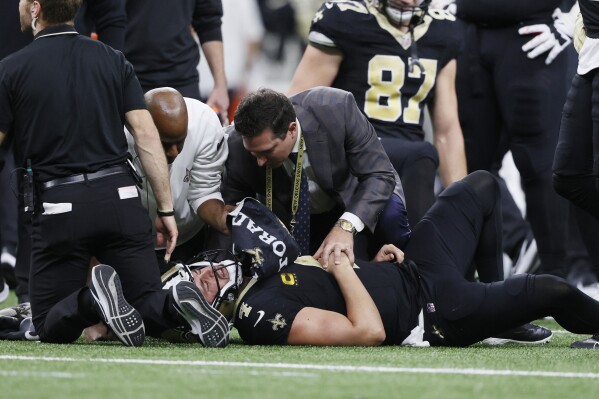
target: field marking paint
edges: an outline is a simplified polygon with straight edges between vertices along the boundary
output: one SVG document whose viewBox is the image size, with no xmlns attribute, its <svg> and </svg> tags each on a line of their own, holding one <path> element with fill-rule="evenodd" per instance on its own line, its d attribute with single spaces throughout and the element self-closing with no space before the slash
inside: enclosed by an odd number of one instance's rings
<svg viewBox="0 0 599 399">
<path fill-rule="evenodd" d="M 320 378 L 320 375 L 315 373 L 300 372 L 286 371 L 266 371 L 248 370 L 243 372 L 244 375 L 259 376 L 283 377 L 287 378 L 288 377 L 315 378 Z M 209 374 L 213 375 L 226 374 L 230 374 L 230 370 L 200 369 L 201 370 L 185 368 L 177 373 L 187 373 L 193 376 L 200 374 Z"/>
<path fill-rule="evenodd" d="M 4 370 L 0 370 L 0 376 L 6 377 L 29 378 L 81 378 L 86 375 L 82 373 L 56 372 L 44 372 L 24 371 Z"/>
<path fill-rule="evenodd" d="M 336 372 L 382 373 L 405 374 L 442 374 L 465 375 L 494 376 L 512 376 L 533 377 L 599 379 L 599 373 L 556 372 L 548 371 L 502 370 L 465 368 L 418 368 L 374 366 L 328 365 L 306 364 L 274 363 L 235 362 L 215 361 L 193 361 L 171 360 L 100 358 L 82 359 L 63 357 L 47 357 L 0 355 L 0 359 L 6 360 L 64 362 L 80 362 L 125 364 L 202 366 L 247 368 L 280 369 L 302 370 Z"/>
</svg>

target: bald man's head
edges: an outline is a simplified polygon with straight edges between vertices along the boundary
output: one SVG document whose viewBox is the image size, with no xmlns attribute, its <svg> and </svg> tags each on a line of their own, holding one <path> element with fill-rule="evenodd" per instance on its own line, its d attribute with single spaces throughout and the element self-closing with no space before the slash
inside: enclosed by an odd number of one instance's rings
<svg viewBox="0 0 599 399">
<path fill-rule="evenodd" d="M 188 117 L 187 108 L 183 97 L 177 90 L 170 88 L 159 88 L 148 91 L 145 95 L 145 101 L 148 109 L 159 132 L 161 141 L 164 148 L 166 157 L 169 164 L 173 162 L 180 152 L 182 151 L 184 142 L 187 135 L 188 121 Z"/>
</svg>

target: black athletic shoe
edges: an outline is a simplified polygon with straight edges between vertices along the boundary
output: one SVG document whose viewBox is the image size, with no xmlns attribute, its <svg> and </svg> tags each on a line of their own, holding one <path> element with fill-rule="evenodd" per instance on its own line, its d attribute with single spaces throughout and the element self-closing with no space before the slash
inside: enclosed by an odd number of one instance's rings
<svg viewBox="0 0 599 399">
<path fill-rule="evenodd" d="M 527 323 L 519 327 L 507 331 L 501 334 L 498 334 L 494 337 L 488 338 L 482 341 L 482 343 L 490 345 L 503 345 L 508 343 L 512 343 L 532 345 L 537 345 L 547 343 L 551 338 L 553 334 L 549 329 L 529 323 Z"/>
<path fill-rule="evenodd" d="M 127 302 L 124 297 L 119 277 L 113 268 L 107 265 L 97 265 L 92 270 L 91 281 L 89 285 L 92 294 L 101 312 L 101 316 L 106 324 L 119 340 L 126 346 L 140 346 L 144 343 L 145 333 L 144 324 L 140 313 Z"/>
<path fill-rule="evenodd" d="M 599 349 L 599 332 L 598 334 L 594 334 L 592 337 L 572 343 L 570 346 L 572 348 L 596 349 Z"/>
<path fill-rule="evenodd" d="M 192 283 L 188 281 L 181 281 L 172 287 L 171 291 L 175 304 L 175 309 L 186 321 L 190 325 L 192 333 L 198 336 L 202 344 L 207 347 L 224 347 L 228 345 L 229 341 L 230 330 L 227 319 L 218 311 L 208 304 L 197 287 Z"/>
</svg>

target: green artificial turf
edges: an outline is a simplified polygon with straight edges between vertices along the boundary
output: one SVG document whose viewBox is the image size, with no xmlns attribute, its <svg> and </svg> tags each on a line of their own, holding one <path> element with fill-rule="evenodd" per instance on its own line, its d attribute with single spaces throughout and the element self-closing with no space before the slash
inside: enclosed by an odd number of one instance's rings
<svg viewBox="0 0 599 399">
<path fill-rule="evenodd" d="M 553 321 L 538 322 L 557 331 L 549 344 L 537 347 L 516 346 L 492 347 L 477 345 L 467 348 L 410 348 L 404 347 L 346 348 L 290 347 L 255 347 L 244 345 L 235 332 L 232 345 L 224 349 L 208 349 L 195 345 L 175 345 L 148 338 L 143 348 L 128 348 L 114 342 L 88 344 L 81 340 L 69 345 L 54 345 L 35 342 L 14 342 L 0 341 L 0 398 L 103 398 L 252 398 L 303 399 L 328 398 L 441 398 L 445 399 L 520 398 L 595 398 L 599 392 L 599 350 L 573 350 L 568 347 L 571 342 L 582 337 L 565 332 Z M 14 304 L 14 296 L 1 306 Z"/>
</svg>

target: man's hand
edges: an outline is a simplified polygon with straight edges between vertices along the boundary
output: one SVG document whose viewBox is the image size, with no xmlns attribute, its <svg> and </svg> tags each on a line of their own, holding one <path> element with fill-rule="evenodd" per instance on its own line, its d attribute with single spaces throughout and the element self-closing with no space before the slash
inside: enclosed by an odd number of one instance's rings
<svg viewBox="0 0 599 399">
<path fill-rule="evenodd" d="M 344 252 L 340 253 L 339 257 L 338 262 L 335 260 L 335 256 L 334 252 L 331 252 L 328 259 L 328 267 L 322 266 L 329 274 L 334 275 L 338 273 L 342 273 L 347 272 L 347 269 L 353 269 L 353 262 L 350 262 L 349 258 Z"/>
<path fill-rule="evenodd" d="M 230 235 L 227 225 L 227 216 L 230 211 L 224 203 L 219 199 L 212 198 L 202 203 L 197 210 L 197 214 L 203 221 L 211 226 L 216 230 L 225 235 Z"/>
<path fill-rule="evenodd" d="M 217 87 L 215 86 L 209 97 L 206 102 L 218 115 L 222 125 L 226 127 L 229 123 L 228 115 L 229 101 L 228 91 L 226 87 Z"/>
<path fill-rule="evenodd" d="M 404 258 L 404 253 L 398 248 L 392 244 L 385 244 L 378 252 L 372 261 L 375 262 L 392 262 L 399 263 L 403 262 Z"/>
<path fill-rule="evenodd" d="M 114 335 L 102 321 L 101 323 L 96 324 L 86 328 L 83 331 L 85 341 L 89 343 L 100 340 L 113 340 L 117 338 Z"/>
<path fill-rule="evenodd" d="M 554 21 L 553 25 L 543 24 L 537 24 L 523 27 L 518 30 L 520 35 L 529 35 L 534 34 L 536 36 L 522 46 L 522 51 L 527 52 L 528 58 L 533 59 L 540 55 L 549 52 L 545 60 L 545 64 L 548 65 L 572 42 L 572 38 L 574 31 L 574 24 L 575 16 L 571 17 L 569 13 L 563 13 L 558 7 L 553 14 Z"/>
<path fill-rule="evenodd" d="M 164 259 L 167 264 L 170 260 L 171 255 L 175 249 L 178 235 L 178 232 L 176 222 L 174 216 L 167 216 L 163 217 L 157 216 L 155 222 L 156 229 L 157 235 L 157 246 L 165 246 L 165 254 Z"/>
<path fill-rule="evenodd" d="M 314 256 L 314 258 L 320 261 L 324 268 L 327 268 L 329 263 L 329 258 L 332 254 L 334 257 L 334 263 L 337 265 L 341 263 L 341 254 L 343 251 L 349 259 L 350 264 L 353 265 L 355 260 L 353 249 L 354 242 L 352 233 L 344 230 L 339 227 L 335 226 L 329 233 Z"/>
</svg>

